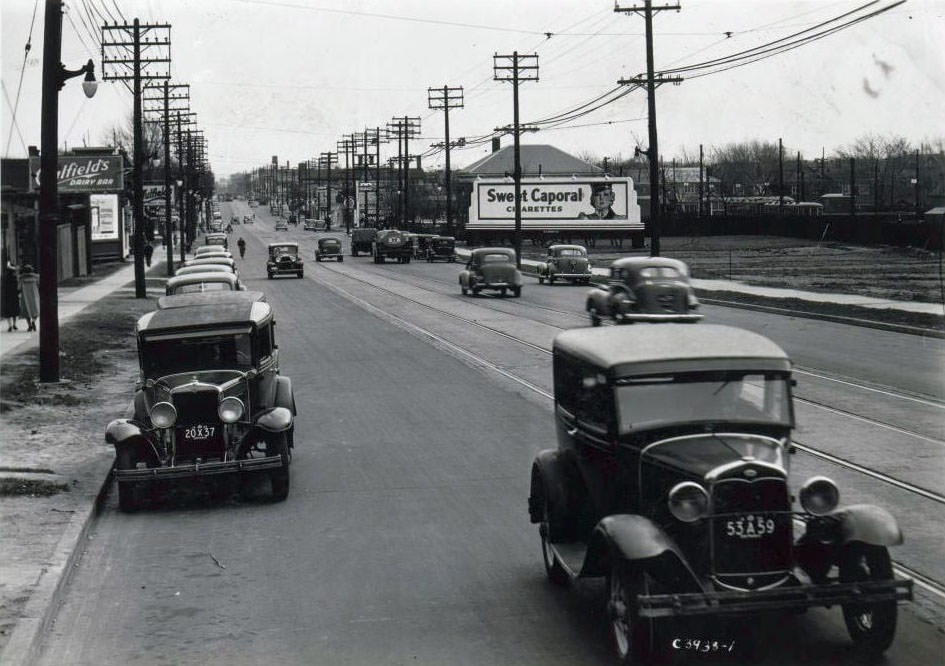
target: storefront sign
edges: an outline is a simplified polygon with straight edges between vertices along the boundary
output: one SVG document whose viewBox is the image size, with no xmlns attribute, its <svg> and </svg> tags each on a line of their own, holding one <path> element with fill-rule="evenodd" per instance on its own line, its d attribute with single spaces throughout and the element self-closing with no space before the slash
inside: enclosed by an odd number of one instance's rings
<svg viewBox="0 0 945 666">
<path fill-rule="evenodd" d="M 123 188 L 122 157 L 118 155 L 102 155 L 92 156 L 84 155 L 82 156 L 59 156 L 57 173 L 58 193 L 120 192 Z M 30 159 L 31 172 L 35 175 L 32 182 L 35 189 L 39 187 L 39 157 Z"/>
<path fill-rule="evenodd" d="M 91 241 L 104 240 L 115 240 L 119 238 L 118 219 L 119 213 L 118 194 L 92 194 L 88 196 L 91 216 Z"/>
</svg>

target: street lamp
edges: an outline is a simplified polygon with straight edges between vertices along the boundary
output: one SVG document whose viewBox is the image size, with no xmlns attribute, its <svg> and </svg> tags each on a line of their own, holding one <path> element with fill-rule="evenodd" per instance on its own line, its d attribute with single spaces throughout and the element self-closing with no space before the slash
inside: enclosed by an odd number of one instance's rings
<svg viewBox="0 0 945 666">
<path fill-rule="evenodd" d="M 47 0 L 45 14 L 41 114 L 41 143 L 39 213 L 40 279 L 39 382 L 59 382 L 58 259 L 58 226 L 59 216 L 57 175 L 58 159 L 58 94 L 68 80 L 84 73 L 83 90 L 88 98 L 94 97 L 97 87 L 93 62 L 90 58 L 85 66 L 77 70 L 67 70 L 61 62 L 62 4 L 59 0 Z"/>
</svg>

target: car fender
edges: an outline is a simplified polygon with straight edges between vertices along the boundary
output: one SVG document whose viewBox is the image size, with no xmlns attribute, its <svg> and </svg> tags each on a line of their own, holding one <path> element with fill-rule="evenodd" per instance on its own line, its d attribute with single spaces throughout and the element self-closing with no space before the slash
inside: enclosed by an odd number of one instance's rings
<svg viewBox="0 0 945 666">
<path fill-rule="evenodd" d="M 468 271 L 464 270 L 459 275 L 458 279 L 461 286 L 467 286 L 469 279 L 469 275 Z"/>
<path fill-rule="evenodd" d="M 581 576 L 601 576 L 608 571 L 615 557 L 651 574 L 655 579 L 677 592 L 698 591 L 702 589 L 697 577 L 685 557 L 672 540 L 659 526 L 646 517 L 632 514 L 618 514 L 604 517 L 594 529 L 589 540 Z"/>
<path fill-rule="evenodd" d="M 836 510 L 829 515 L 839 520 L 839 531 L 840 539 L 844 544 L 853 541 L 860 541 L 871 545 L 884 546 L 893 546 L 902 544 L 904 539 L 900 528 L 895 518 L 886 510 L 873 505 L 859 504 L 847 506 Z"/>
<path fill-rule="evenodd" d="M 571 540 L 577 527 L 576 513 L 577 505 L 577 496 L 580 490 L 573 481 L 568 462 L 559 450 L 548 449 L 539 452 L 532 465 L 530 492 L 528 503 L 529 516 L 532 523 L 541 523 L 543 516 L 543 507 L 546 501 L 550 509 L 548 538 L 555 543 Z"/>
<path fill-rule="evenodd" d="M 609 301 L 608 297 L 609 292 L 599 288 L 595 288 L 588 290 L 586 297 L 586 310 L 593 306 L 597 310 L 598 314 L 605 315 L 610 314 Z"/>
<path fill-rule="evenodd" d="M 296 416 L 297 412 L 294 397 L 294 392 L 292 388 L 291 378 L 281 375 L 277 377 L 276 392 L 274 406 L 285 408 L 289 410 L 292 416 Z"/>
<path fill-rule="evenodd" d="M 293 415 L 289 408 L 282 407 L 274 407 L 261 413 L 256 419 L 255 425 L 259 428 L 268 433 L 277 433 L 284 432 L 291 429 L 293 425 Z"/>
<path fill-rule="evenodd" d="M 159 456 L 150 437 L 139 425 L 130 419 L 114 419 L 106 426 L 105 437 L 106 442 L 114 446 L 117 454 L 120 449 L 130 447 L 135 449 L 137 459 L 158 462 Z"/>
<path fill-rule="evenodd" d="M 513 285 L 518 286 L 522 286 L 523 282 L 522 275 L 520 271 L 515 271 L 512 281 Z"/>
</svg>

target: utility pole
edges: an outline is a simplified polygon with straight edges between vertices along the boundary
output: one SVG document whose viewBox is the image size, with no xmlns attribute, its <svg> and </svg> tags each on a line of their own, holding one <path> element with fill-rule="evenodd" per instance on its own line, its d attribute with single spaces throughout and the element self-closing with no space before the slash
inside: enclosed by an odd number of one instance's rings
<svg viewBox="0 0 945 666">
<path fill-rule="evenodd" d="M 681 10 L 679 5 L 668 5 L 653 7 L 652 0 L 644 0 L 644 6 L 624 8 L 615 5 L 615 13 L 637 13 L 645 18 L 647 73 L 645 80 L 639 76 L 627 80 L 619 79 L 618 84 L 622 85 L 631 84 L 639 86 L 646 86 L 648 98 L 648 113 L 649 147 L 644 152 L 649 158 L 651 256 L 660 256 L 660 244 L 661 224 L 659 206 L 659 178 L 658 163 L 659 157 L 656 115 L 656 105 L 655 90 L 658 85 L 668 82 L 679 84 L 683 79 L 679 77 L 671 77 L 655 76 L 654 68 L 652 18 L 653 13 L 665 10 Z"/>
<path fill-rule="evenodd" d="M 346 234 L 350 234 L 351 224 L 350 214 L 348 202 L 350 195 L 350 187 L 349 182 L 352 158 L 348 157 L 354 147 L 353 135 L 343 135 L 342 140 L 336 143 L 336 147 L 338 151 L 344 150 L 345 161 L 344 182 L 344 186 L 342 200 L 342 210 L 346 232 Z"/>
<path fill-rule="evenodd" d="M 388 131 L 396 134 L 398 138 L 398 167 L 403 170 L 403 200 L 402 215 L 399 210 L 398 216 L 402 229 L 409 230 L 410 221 L 409 198 L 409 171 L 410 167 L 409 138 L 418 136 L 420 132 L 420 117 L 410 117 L 406 115 L 402 117 L 394 117 L 388 125 Z M 400 152 L 400 138 L 403 138 L 403 151 Z"/>
<path fill-rule="evenodd" d="M 380 218 L 380 184 L 381 176 L 380 149 L 381 143 L 389 141 L 389 136 L 385 128 L 376 127 L 373 132 L 373 136 L 372 140 L 375 144 L 376 149 L 375 162 L 375 214 L 374 225 L 378 226 Z"/>
<path fill-rule="evenodd" d="M 520 55 L 515 50 L 511 56 L 494 54 L 494 80 L 501 81 L 511 81 L 513 85 L 513 102 L 514 168 L 513 172 L 515 220 L 513 243 L 516 256 L 516 266 L 521 270 L 521 181 L 520 138 L 521 130 L 519 122 L 519 95 L 518 90 L 520 81 L 539 81 L 537 54 L 529 55 Z"/>
<path fill-rule="evenodd" d="M 919 201 L 919 152 L 917 148 L 915 152 L 915 168 L 914 189 L 915 213 L 917 221 L 921 218 L 921 209 Z"/>
<path fill-rule="evenodd" d="M 856 192 L 855 169 L 855 158 L 851 157 L 850 160 L 850 216 L 856 216 Z"/>
<path fill-rule="evenodd" d="M 784 176 L 783 153 L 783 145 L 782 138 L 779 137 L 779 212 L 779 216 L 783 218 L 784 210 Z"/>
<path fill-rule="evenodd" d="M 698 214 L 701 219 L 704 213 L 703 205 L 704 197 L 704 164 L 703 145 L 700 143 L 699 150 L 699 195 Z"/>
<path fill-rule="evenodd" d="M 453 234 L 451 173 L 450 150 L 451 146 L 450 137 L 449 108 L 464 108 L 463 87 L 450 87 L 445 85 L 441 88 L 428 88 L 428 108 L 433 109 L 440 109 L 444 110 L 445 134 L 444 144 L 445 148 L 446 227 L 448 236 Z"/>
<path fill-rule="evenodd" d="M 133 151 L 133 174 L 134 266 L 136 298 L 146 298 L 144 256 L 144 223 L 142 165 L 144 158 L 142 128 L 142 81 L 170 79 L 169 72 L 154 74 L 146 70 L 149 65 L 163 63 L 169 71 L 170 63 L 170 24 L 143 24 L 136 18 L 131 25 L 119 24 L 101 26 L 103 80 L 132 81 L 134 146 Z M 156 55 L 142 54 L 142 49 L 159 49 Z M 131 58 L 126 57 L 131 48 Z M 131 72 L 126 71 L 130 64 Z"/>
<path fill-rule="evenodd" d="M 329 220 L 331 216 L 331 202 L 332 204 L 331 189 L 332 184 L 331 175 L 331 169 L 333 161 L 337 163 L 338 157 L 338 153 L 329 151 L 320 153 L 320 160 L 325 164 L 326 170 L 326 200 L 327 210 L 326 214 Z"/>
</svg>

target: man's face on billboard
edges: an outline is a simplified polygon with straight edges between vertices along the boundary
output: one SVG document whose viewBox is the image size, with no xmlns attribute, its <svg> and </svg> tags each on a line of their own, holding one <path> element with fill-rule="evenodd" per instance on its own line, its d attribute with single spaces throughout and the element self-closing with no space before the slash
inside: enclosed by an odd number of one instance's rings
<svg viewBox="0 0 945 666">
<path fill-rule="evenodd" d="M 615 200 L 615 196 L 613 190 L 610 188 L 603 188 L 596 191 L 592 194 L 591 201 L 592 206 L 598 211 L 607 211 L 613 204 Z"/>
</svg>

